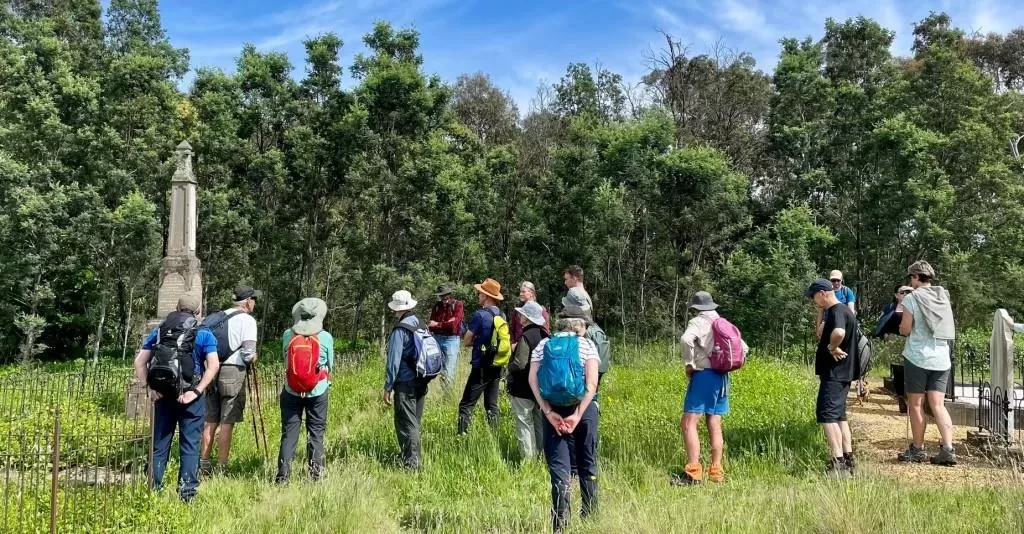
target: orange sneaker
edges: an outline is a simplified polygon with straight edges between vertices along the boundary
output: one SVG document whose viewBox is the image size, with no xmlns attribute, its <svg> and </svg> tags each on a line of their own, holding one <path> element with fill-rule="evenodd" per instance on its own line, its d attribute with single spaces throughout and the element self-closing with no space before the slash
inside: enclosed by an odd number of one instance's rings
<svg viewBox="0 0 1024 534">
<path fill-rule="evenodd" d="M 696 485 L 701 483 L 703 478 L 703 469 L 700 463 L 686 465 L 682 474 L 676 475 L 672 481 L 673 485 L 679 486 L 686 485 Z"/>
<path fill-rule="evenodd" d="M 709 467 L 708 473 L 708 478 L 712 481 L 718 483 L 723 482 L 725 478 L 725 474 L 724 470 L 721 465 L 714 464 Z"/>
</svg>

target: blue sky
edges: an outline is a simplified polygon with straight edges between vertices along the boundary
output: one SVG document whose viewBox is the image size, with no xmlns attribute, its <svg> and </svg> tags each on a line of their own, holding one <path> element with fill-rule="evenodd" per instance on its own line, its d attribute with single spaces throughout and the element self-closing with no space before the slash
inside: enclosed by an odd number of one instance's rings
<svg viewBox="0 0 1024 534">
<path fill-rule="evenodd" d="M 332 30 L 344 40 L 343 61 L 346 66 L 362 47 L 361 38 L 378 18 L 400 26 L 414 26 L 420 33 L 426 70 L 453 81 L 461 73 L 487 72 L 525 111 L 540 82 L 557 82 L 569 62 L 599 63 L 635 82 L 648 70 L 648 57 L 665 45 L 659 29 L 678 37 L 693 55 L 710 51 L 719 42 L 731 49 L 753 53 L 760 67 L 769 71 L 776 63 L 780 37 L 821 37 L 825 17 L 843 19 L 860 15 L 870 16 L 898 33 L 893 53 L 909 54 L 912 24 L 932 11 L 948 11 L 957 26 L 969 31 L 1005 32 L 1024 24 L 1024 9 L 1006 0 L 955 1 L 951 0 L 833 0 L 819 3 L 812 0 L 637 0 L 519 1 L 455 0 L 162 0 L 162 20 L 174 45 L 190 49 L 192 66 L 218 66 L 230 72 L 243 42 L 252 42 L 261 50 L 287 52 L 296 69 L 295 76 L 301 78 L 304 72 L 302 39 Z"/>
</svg>

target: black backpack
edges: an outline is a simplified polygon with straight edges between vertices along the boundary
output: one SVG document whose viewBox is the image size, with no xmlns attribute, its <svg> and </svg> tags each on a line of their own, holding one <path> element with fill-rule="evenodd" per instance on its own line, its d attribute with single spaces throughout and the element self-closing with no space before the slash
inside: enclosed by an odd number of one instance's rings
<svg viewBox="0 0 1024 534">
<path fill-rule="evenodd" d="M 196 362 L 193 355 L 195 337 L 199 325 L 194 315 L 189 312 L 172 312 L 158 328 L 156 344 L 153 348 L 147 374 L 147 381 L 150 388 L 158 392 L 165 398 L 176 398 L 195 385 L 196 375 Z"/>
<path fill-rule="evenodd" d="M 217 348 L 218 360 L 222 363 L 226 361 L 234 352 L 231 348 L 229 338 L 229 323 L 232 318 L 247 314 L 242 311 L 236 311 L 230 314 L 225 311 L 221 311 L 210 315 L 203 321 L 202 326 L 210 330 L 217 342 Z"/>
</svg>

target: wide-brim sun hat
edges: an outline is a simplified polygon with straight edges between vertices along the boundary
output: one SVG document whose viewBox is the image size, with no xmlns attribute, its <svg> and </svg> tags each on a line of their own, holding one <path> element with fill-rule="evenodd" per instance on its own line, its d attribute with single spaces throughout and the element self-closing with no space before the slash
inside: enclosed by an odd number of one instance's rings
<svg viewBox="0 0 1024 534">
<path fill-rule="evenodd" d="M 436 289 L 434 295 L 435 297 L 439 297 L 452 294 L 454 290 L 450 286 L 446 285 L 439 285 Z"/>
<path fill-rule="evenodd" d="M 323 330 L 323 322 L 327 312 L 327 306 L 325 302 L 318 298 L 304 298 L 294 305 L 292 309 L 292 313 L 294 322 L 292 329 L 293 333 L 300 335 L 309 336 L 315 335 Z"/>
<path fill-rule="evenodd" d="M 482 283 L 473 285 L 476 291 L 499 301 L 503 300 L 503 297 L 501 293 L 501 284 L 490 278 L 486 278 Z"/>
<path fill-rule="evenodd" d="M 543 314 L 543 309 L 539 304 L 534 301 L 529 301 L 521 307 L 516 307 L 515 310 L 532 323 L 540 326 L 544 326 L 546 322 L 545 322 Z"/>
<path fill-rule="evenodd" d="M 393 293 L 391 300 L 388 304 L 389 309 L 396 312 L 408 311 L 414 309 L 418 304 L 409 291 L 404 290 L 400 290 Z"/>
<path fill-rule="evenodd" d="M 718 309 L 719 305 L 715 303 L 710 293 L 703 291 L 697 291 L 691 298 L 688 304 L 690 308 L 700 311 L 710 311 Z"/>
</svg>

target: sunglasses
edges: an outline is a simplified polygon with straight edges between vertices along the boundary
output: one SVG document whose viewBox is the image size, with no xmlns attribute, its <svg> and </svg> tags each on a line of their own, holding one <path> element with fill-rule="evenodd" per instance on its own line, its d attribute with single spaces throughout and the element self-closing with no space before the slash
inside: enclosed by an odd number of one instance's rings
<svg viewBox="0 0 1024 534">
<path fill-rule="evenodd" d="M 831 282 L 834 283 L 842 283 L 843 280 L 841 279 L 831 279 Z"/>
<path fill-rule="evenodd" d="M 898 294 L 905 295 L 912 293 L 912 291 L 908 291 L 906 290 L 904 291 L 899 291 Z"/>
</svg>

